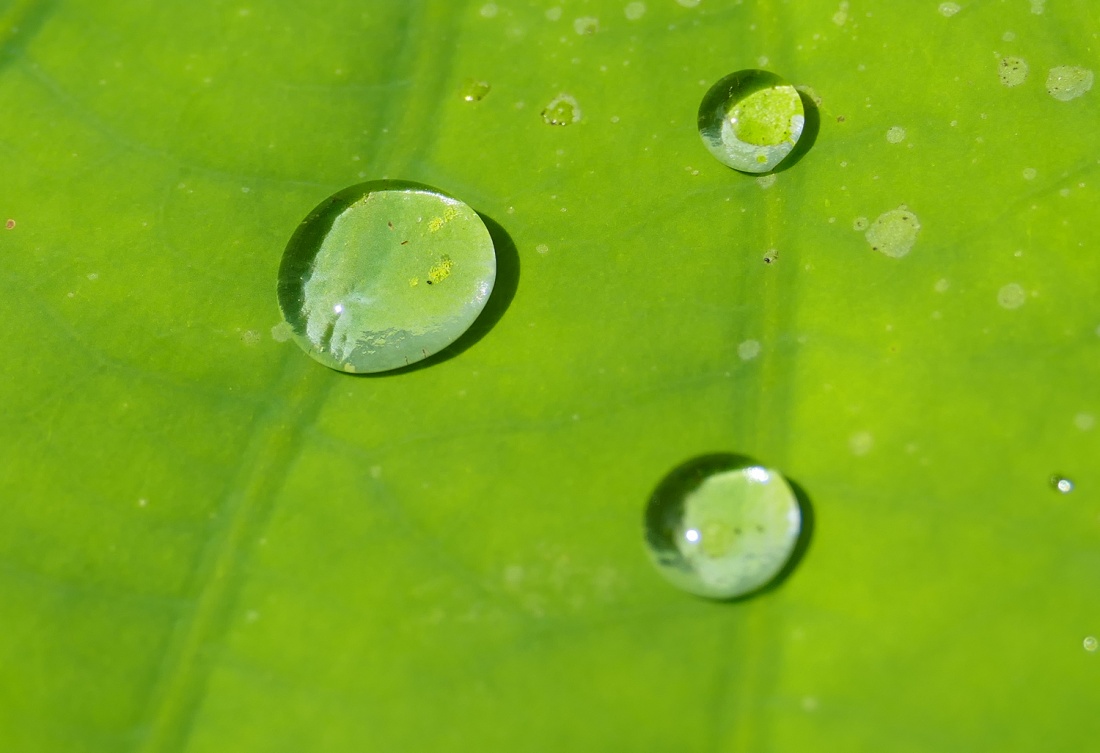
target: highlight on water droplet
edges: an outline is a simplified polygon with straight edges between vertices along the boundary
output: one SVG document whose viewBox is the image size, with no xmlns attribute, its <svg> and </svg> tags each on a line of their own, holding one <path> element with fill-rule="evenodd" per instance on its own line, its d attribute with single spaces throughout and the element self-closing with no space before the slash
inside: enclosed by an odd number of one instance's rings
<svg viewBox="0 0 1100 753">
<path fill-rule="evenodd" d="M 1059 474 L 1055 474 L 1050 477 L 1050 486 L 1056 491 L 1062 494 L 1067 494 L 1073 491 L 1075 486 L 1072 480 Z"/>
<path fill-rule="evenodd" d="M 491 84 L 486 81 L 477 80 L 472 78 L 465 80 L 461 88 L 460 93 L 463 100 L 469 102 L 478 102 L 485 98 L 491 90 Z"/>
<path fill-rule="evenodd" d="M 733 454 L 715 454 L 693 458 L 674 469 L 658 484 L 645 509 L 645 540 L 649 557 L 663 577 L 683 591 L 714 599 L 729 599 L 755 592 L 774 581 L 790 565 L 803 529 L 803 507 L 793 488 L 780 473 Z"/>
<path fill-rule="evenodd" d="M 576 99 L 570 95 L 562 93 L 551 100 L 541 113 L 543 119 L 547 124 L 557 126 L 564 126 L 579 122 L 582 116 L 580 107 Z"/>
<path fill-rule="evenodd" d="M 805 123 L 805 111 L 799 92 L 791 85 L 775 74 L 763 70 L 749 69 L 735 72 L 723 78 L 713 85 L 703 97 L 698 113 L 698 129 L 703 142 L 712 155 L 725 165 L 743 172 L 762 173 L 773 170 L 791 153 L 801 136 Z"/>
<path fill-rule="evenodd" d="M 279 271 L 278 300 L 291 337 L 310 357 L 331 368 L 351 373 L 372 373 L 400 368 L 422 360 L 446 348 L 471 327 L 489 299 L 496 277 L 496 257 L 492 239 L 482 219 L 469 206 L 437 189 L 405 181 L 382 180 L 352 186 L 329 197 L 307 215 L 288 242 Z"/>
<path fill-rule="evenodd" d="M 893 258 L 901 258 L 909 253 L 916 241 L 921 226 L 916 215 L 904 205 L 898 208 L 885 212 L 873 221 L 867 229 L 865 237 L 872 249 Z"/>
<path fill-rule="evenodd" d="M 1094 74 L 1092 70 L 1077 66 L 1059 66 L 1050 69 L 1046 82 L 1047 92 L 1055 99 L 1059 101 L 1069 101 L 1081 96 L 1090 90 L 1094 81 Z"/>
<path fill-rule="evenodd" d="M 998 74 L 1002 84 L 1006 87 L 1014 87 L 1024 83 L 1029 73 L 1029 65 L 1023 58 L 1011 56 L 1000 58 L 998 66 Z"/>
</svg>

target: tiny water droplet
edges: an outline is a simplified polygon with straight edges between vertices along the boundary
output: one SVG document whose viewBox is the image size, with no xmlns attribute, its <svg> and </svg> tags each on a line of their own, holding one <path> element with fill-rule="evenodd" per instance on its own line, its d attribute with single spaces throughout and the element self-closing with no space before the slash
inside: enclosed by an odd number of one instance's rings
<svg viewBox="0 0 1100 753">
<path fill-rule="evenodd" d="M 698 111 L 698 129 L 703 142 L 712 155 L 725 165 L 743 172 L 762 173 L 773 170 L 791 152 L 801 136 L 805 120 L 804 107 L 798 91 L 777 75 L 763 70 L 750 69 L 735 72 L 718 81 L 704 95 Z"/>
<path fill-rule="evenodd" d="M 576 99 L 570 95 L 563 93 L 551 100 L 541 113 L 544 121 L 549 125 L 564 126 L 579 122 L 582 115 L 579 105 Z"/>
<path fill-rule="evenodd" d="M 1093 653 L 1097 651 L 1100 646 L 1100 641 L 1094 636 L 1086 636 L 1083 641 L 1083 646 L 1086 651 Z"/>
<path fill-rule="evenodd" d="M 887 131 L 886 138 L 888 142 L 894 144 L 902 142 L 906 137 L 906 130 L 900 126 L 894 126 Z"/>
<path fill-rule="evenodd" d="M 893 258 L 901 258 L 909 253 L 916 241 L 921 226 L 916 215 L 904 206 L 887 211 L 874 220 L 867 229 L 865 237 L 872 249 Z"/>
<path fill-rule="evenodd" d="M 943 2 L 938 6 L 938 10 L 941 15 L 945 17 L 951 17 L 958 13 L 961 9 L 957 3 L 951 2 Z"/>
<path fill-rule="evenodd" d="M 650 558 L 664 578 L 684 591 L 709 598 L 727 599 L 751 593 L 773 581 L 788 563 L 796 547 L 802 524 L 802 510 L 794 491 L 782 475 L 732 454 L 700 456 L 677 467 L 662 480 L 649 500 L 645 513 L 645 538 Z"/>
<path fill-rule="evenodd" d="M 629 20 L 637 20 L 644 16 L 646 10 L 646 6 L 644 2 L 635 1 L 627 4 L 624 9 L 625 17 Z"/>
<path fill-rule="evenodd" d="M 1074 484 L 1072 480 L 1061 475 L 1057 474 L 1051 476 L 1050 481 L 1051 487 L 1056 491 L 1062 494 L 1068 494 L 1074 490 Z"/>
<path fill-rule="evenodd" d="M 997 296 L 998 304 L 1003 308 L 1011 310 L 1023 306 L 1026 301 L 1027 295 L 1023 287 L 1017 283 L 1009 283 L 1000 288 Z"/>
<path fill-rule="evenodd" d="M 291 337 L 312 358 L 336 371 L 367 373 L 397 369 L 425 359 L 450 345 L 474 323 L 490 296 L 496 278 L 496 258 L 492 240 L 482 219 L 466 204 L 434 188 L 404 181 L 381 180 L 352 186 L 329 197 L 310 212 L 288 242 L 279 271 L 278 300 Z M 430 285 L 409 284 L 424 278 Z M 273 328 L 272 335 L 277 339 L 284 333 Z"/>
<path fill-rule="evenodd" d="M 580 17 L 575 19 L 573 24 L 575 32 L 579 35 L 588 35 L 595 34 L 599 29 L 599 22 L 598 18 L 592 17 Z"/>
<path fill-rule="evenodd" d="M 1005 87 L 1015 87 L 1025 82 L 1029 72 L 1029 66 L 1025 59 L 1019 57 L 1009 56 L 1001 59 L 998 66 L 998 71 L 1001 82 Z"/>
<path fill-rule="evenodd" d="M 485 98 L 491 90 L 491 85 L 489 82 L 472 79 L 467 79 L 463 84 L 460 92 L 464 101 L 471 102 L 478 102 Z"/>
</svg>

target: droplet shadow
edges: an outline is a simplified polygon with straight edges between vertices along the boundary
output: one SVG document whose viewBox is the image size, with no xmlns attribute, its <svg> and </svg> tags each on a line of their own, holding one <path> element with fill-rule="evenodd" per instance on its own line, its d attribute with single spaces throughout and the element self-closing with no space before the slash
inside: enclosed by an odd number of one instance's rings
<svg viewBox="0 0 1100 753">
<path fill-rule="evenodd" d="M 485 224 L 494 245 L 497 264 L 496 277 L 493 290 L 481 313 L 469 329 L 450 345 L 437 353 L 413 364 L 393 370 L 354 375 L 361 378 L 385 378 L 407 374 L 435 366 L 455 358 L 478 343 L 496 326 L 510 306 L 518 289 L 520 274 L 520 258 L 514 241 L 502 226 L 486 214 L 478 212 L 479 216 Z"/>
<path fill-rule="evenodd" d="M 820 112 L 813 99 L 804 92 L 799 90 L 798 93 L 804 109 L 804 123 L 802 133 L 791 152 L 770 173 L 775 174 L 788 170 L 795 165 L 811 150 L 815 143 L 820 129 Z"/>
</svg>

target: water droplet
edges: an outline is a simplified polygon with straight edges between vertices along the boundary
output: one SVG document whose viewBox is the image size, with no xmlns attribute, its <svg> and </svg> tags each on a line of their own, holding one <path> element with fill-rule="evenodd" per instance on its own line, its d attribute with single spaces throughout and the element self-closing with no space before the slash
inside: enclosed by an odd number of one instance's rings
<svg viewBox="0 0 1100 753">
<path fill-rule="evenodd" d="M 758 356 L 761 350 L 761 344 L 757 341 L 753 339 L 749 339 L 739 344 L 738 349 L 738 356 L 745 361 L 750 360 Z"/>
<path fill-rule="evenodd" d="M 940 293 L 944 293 L 949 289 L 950 285 L 949 280 L 945 279 L 940 279 L 935 283 L 934 288 L 935 292 Z"/>
<path fill-rule="evenodd" d="M 499 8 L 495 3 L 487 3 L 480 8 L 480 15 L 485 18 L 493 18 L 498 14 Z"/>
<path fill-rule="evenodd" d="M 900 258 L 909 253 L 916 241 L 920 226 L 917 216 L 903 205 L 897 209 L 887 211 L 874 220 L 866 232 L 865 236 L 872 249 L 893 258 Z"/>
<path fill-rule="evenodd" d="M 550 8 L 546 10 L 545 15 L 546 18 L 551 21 L 556 21 L 560 19 L 562 15 L 563 10 L 560 6 L 556 6 Z"/>
<path fill-rule="evenodd" d="M 1029 72 L 1029 67 L 1027 62 L 1023 58 L 1015 57 L 1005 57 L 1000 60 L 998 67 L 998 73 L 1002 84 L 1006 87 L 1015 87 L 1025 82 Z"/>
<path fill-rule="evenodd" d="M 629 20 L 637 20 L 643 17 L 647 9 L 645 3 L 641 2 L 631 2 L 626 5 L 624 11 L 625 17 Z"/>
<path fill-rule="evenodd" d="M 1043 14 L 1046 0 L 1031 0 L 1031 12 L 1036 15 L 1040 15 Z"/>
<path fill-rule="evenodd" d="M 1011 31 L 1006 31 L 1002 36 L 1002 40 L 1008 42 L 1014 41 L 1016 37 L 1015 33 Z"/>
<path fill-rule="evenodd" d="M 1074 484 L 1072 480 L 1061 475 L 1057 474 L 1051 476 L 1050 481 L 1051 487 L 1056 491 L 1062 494 L 1068 494 L 1074 490 Z"/>
<path fill-rule="evenodd" d="M 707 455 L 682 464 L 664 478 L 650 498 L 645 514 L 647 551 L 659 572 L 676 587 L 693 594 L 716 599 L 727 599 L 751 593 L 773 581 L 790 560 L 801 532 L 802 512 L 796 494 L 781 474 L 734 455 Z"/>
<path fill-rule="evenodd" d="M 694 8 L 700 4 L 701 0 L 677 0 L 678 4 L 686 8 Z"/>
<path fill-rule="evenodd" d="M 1016 309 L 1022 306 L 1026 301 L 1027 296 L 1026 292 L 1022 286 L 1016 283 L 1009 283 L 1000 288 L 997 295 L 998 304 L 1005 309 Z"/>
<path fill-rule="evenodd" d="M 579 35 L 588 35 L 595 34 L 599 29 L 599 22 L 598 18 L 592 17 L 579 17 L 574 20 L 573 24 L 575 32 Z"/>
<path fill-rule="evenodd" d="M 842 0 L 839 5 L 838 10 L 832 15 L 832 22 L 838 26 L 843 26 L 846 22 L 848 18 L 849 4 L 848 0 Z"/>
<path fill-rule="evenodd" d="M 938 6 L 938 10 L 941 15 L 945 17 L 951 17 L 958 13 L 961 9 L 957 3 L 951 2 L 943 2 Z"/>
<path fill-rule="evenodd" d="M 866 230 L 869 224 L 867 218 L 862 216 L 854 219 L 853 223 L 853 230 L 861 232 Z"/>
<path fill-rule="evenodd" d="M 743 172 L 761 173 L 770 171 L 789 155 L 801 136 L 805 120 L 803 104 L 797 90 L 778 76 L 766 71 L 749 69 L 735 72 L 725 77 L 712 86 L 703 98 L 698 113 L 699 133 L 708 150 L 723 164 Z"/>
<path fill-rule="evenodd" d="M 317 361 L 333 369 L 357 373 L 377 372 L 399 368 L 431 356 L 451 344 L 471 326 L 489 298 L 496 277 L 496 259 L 492 240 L 480 216 L 465 204 L 433 188 L 409 182 L 384 180 L 356 185 L 334 194 L 316 207 L 299 226 L 286 247 L 279 272 L 278 296 L 282 313 L 297 344 Z"/>
<path fill-rule="evenodd" d="M 1047 92 L 1055 99 L 1061 101 L 1068 101 L 1081 96 L 1091 89 L 1094 79 L 1093 71 L 1081 67 L 1071 66 L 1061 66 L 1050 69 L 1046 83 Z"/>
<path fill-rule="evenodd" d="M 1033 168 L 1025 168 L 1022 172 L 1023 178 L 1026 180 L 1033 180 L 1037 175 L 1037 170 Z"/>
<path fill-rule="evenodd" d="M 1083 641 L 1083 646 L 1086 651 L 1093 653 L 1097 651 L 1100 646 L 1100 641 L 1094 636 L 1087 636 Z"/>
<path fill-rule="evenodd" d="M 1094 428 L 1096 421 L 1095 417 L 1091 414 L 1082 412 L 1077 414 L 1074 418 L 1074 425 L 1081 431 L 1088 431 Z"/>
<path fill-rule="evenodd" d="M 894 126 L 887 131 L 886 138 L 889 143 L 899 143 L 905 139 L 906 135 L 906 130 L 902 127 L 898 126 Z"/>
<path fill-rule="evenodd" d="M 548 125 L 563 126 L 579 122 L 582 116 L 582 112 L 576 99 L 569 95 L 563 93 L 551 100 L 541 113 L 544 120 Z"/>
<path fill-rule="evenodd" d="M 471 102 L 478 102 L 485 98 L 491 90 L 491 85 L 489 82 L 472 79 L 467 79 L 463 84 L 460 93 L 464 101 Z"/>
<path fill-rule="evenodd" d="M 766 264 L 770 264 L 775 263 L 778 259 L 778 253 L 777 249 L 770 249 L 764 255 L 763 259 Z"/>
</svg>

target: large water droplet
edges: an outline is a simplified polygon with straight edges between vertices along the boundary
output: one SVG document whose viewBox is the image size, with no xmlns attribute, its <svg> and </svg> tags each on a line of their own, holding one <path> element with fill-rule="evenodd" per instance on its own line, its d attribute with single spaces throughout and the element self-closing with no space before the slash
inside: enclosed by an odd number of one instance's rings
<svg viewBox="0 0 1100 753">
<path fill-rule="evenodd" d="M 718 599 L 728 599 L 753 592 L 774 580 L 793 555 L 802 527 L 802 511 L 794 491 L 780 474 L 733 455 L 722 454 L 699 457 L 681 465 L 664 478 L 650 499 L 645 514 L 647 550 L 660 573 L 674 585 L 693 594 Z"/>
<path fill-rule="evenodd" d="M 698 128 L 703 141 L 709 151 L 723 164 L 743 172 L 762 173 L 773 169 L 788 156 L 801 136 L 805 122 L 805 113 L 801 98 L 795 88 L 778 76 L 766 71 L 750 69 L 732 73 L 714 84 L 702 99 L 698 114 Z"/>
<path fill-rule="evenodd" d="M 433 188 L 403 181 L 376 181 L 349 187 L 322 202 L 303 220 L 286 247 L 279 272 L 278 295 L 280 306 L 294 340 L 314 359 L 330 368 L 355 373 L 379 372 L 403 367 L 429 357 L 451 344 L 471 326 L 487 302 L 496 278 L 496 258 L 492 240 L 483 221 L 469 206 Z"/>
</svg>

